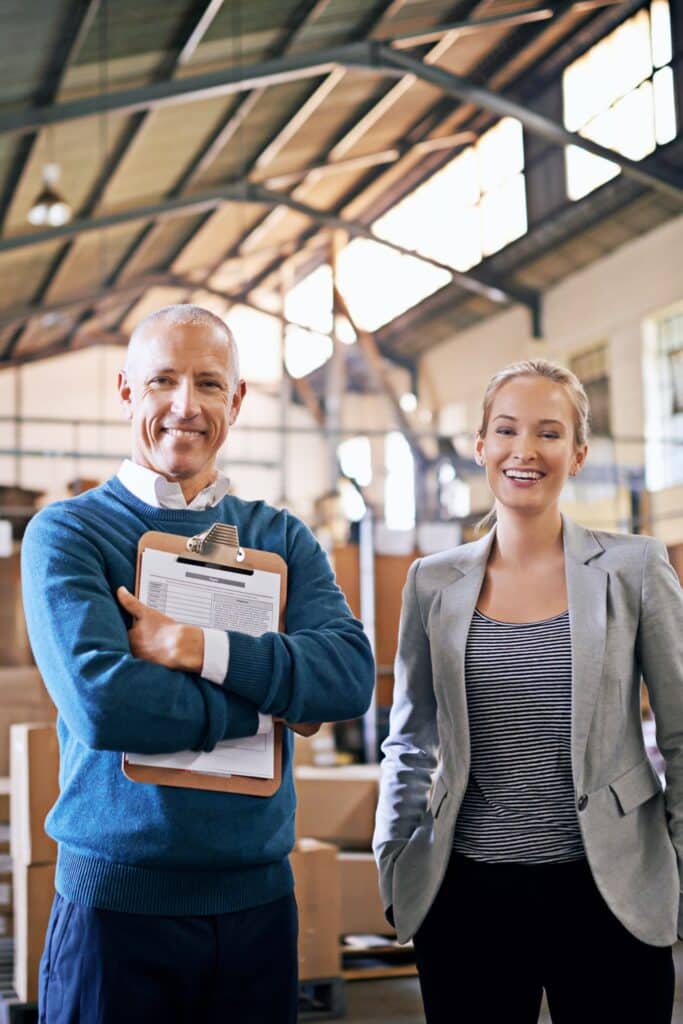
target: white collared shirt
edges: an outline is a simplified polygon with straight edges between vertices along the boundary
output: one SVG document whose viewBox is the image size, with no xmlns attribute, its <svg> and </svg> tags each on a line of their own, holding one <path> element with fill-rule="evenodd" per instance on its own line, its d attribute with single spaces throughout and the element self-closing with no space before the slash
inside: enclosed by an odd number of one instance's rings
<svg viewBox="0 0 683 1024">
<path fill-rule="evenodd" d="M 127 458 L 122 464 L 117 475 L 119 480 L 136 498 L 153 507 L 177 510 L 189 510 L 202 511 L 217 505 L 229 491 L 230 481 L 224 474 L 218 473 L 216 479 L 194 497 L 191 502 L 187 503 L 179 483 L 168 480 L 160 474 Z M 229 662 L 229 633 L 217 629 L 202 627 L 204 638 L 204 650 L 201 676 L 218 685 L 224 684 Z M 272 723 L 271 716 L 262 715 L 259 711 L 259 733 L 269 731 Z"/>
</svg>

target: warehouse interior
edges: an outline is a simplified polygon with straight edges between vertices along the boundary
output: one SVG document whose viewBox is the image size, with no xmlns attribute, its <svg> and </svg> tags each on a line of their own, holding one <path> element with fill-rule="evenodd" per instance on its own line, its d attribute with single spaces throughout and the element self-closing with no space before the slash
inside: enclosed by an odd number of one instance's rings
<svg viewBox="0 0 683 1024">
<path fill-rule="evenodd" d="M 0 0 L 0 846 L 0 997 L 7 1022 L 36 1020 L 38 966 L 52 897 L 56 846 L 41 827 L 58 789 L 55 711 L 33 662 L 21 601 L 20 554 L 24 530 L 39 508 L 101 484 L 130 456 L 129 433 L 115 385 L 131 332 L 144 316 L 171 303 L 195 303 L 223 318 L 233 331 L 248 392 L 237 424 L 217 459 L 236 496 L 288 508 L 309 525 L 325 548 L 347 601 L 370 637 L 378 670 L 374 698 L 365 717 L 296 738 L 297 844 L 293 857 L 300 911 L 300 1018 L 409 1023 L 423 1019 L 413 949 L 398 945 L 382 911 L 371 844 L 382 741 L 387 734 L 402 587 L 413 559 L 474 539 L 492 498 L 473 449 L 484 389 L 493 373 L 517 359 L 545 358 L 568 366 L 583 383 L 591 403 L 590 459 L 564 492 L 562 510 L 589 529 L 648 534 L 662 541 L 683 580 L 683 6 L 676 0 L 320 0 Z M 656 759 L 651 712 L 644 701 L 644 731 Z M 673 1020 L 683 1024 L 683 994 Z"/>
</svg>

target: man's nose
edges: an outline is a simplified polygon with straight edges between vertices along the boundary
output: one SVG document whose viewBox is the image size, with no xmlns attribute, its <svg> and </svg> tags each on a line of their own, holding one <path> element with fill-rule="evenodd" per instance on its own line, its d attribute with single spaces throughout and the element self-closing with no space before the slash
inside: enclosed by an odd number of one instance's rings
<svg viewBox="0 0 683 1024">
<path fill-rule="evenodd" d="M 173 393 L 172 408 L 175 414 L 185 419 L 193 417 L 200 411 L 198 401 L 198 396 L 195 388 L 193 382 L 186 380 L 179 382 Z"/>
</svg>

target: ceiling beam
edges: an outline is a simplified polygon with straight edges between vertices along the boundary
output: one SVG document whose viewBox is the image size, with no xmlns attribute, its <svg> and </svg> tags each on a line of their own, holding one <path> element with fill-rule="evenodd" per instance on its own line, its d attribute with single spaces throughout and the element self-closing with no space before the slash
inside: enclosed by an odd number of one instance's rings
<svg viewBox="0 0 683 1024">
<path fill-rule="evenodd" d="M 258 87 L 266 87 L 325 75 L 337 65 L 351 63 L 353 57 L 367 59 L 368 43 L 362 42 L 343 46 L 320 52 L 296 54 L 250 65 L 240 65 L 194 76 L 166 80 L 140 87 L 103 94 L 96 94 L 42 108 L 36 107 L 0 112 L 0 134 L 29 134 L 47 125 L 68 122 L 107 113 L 130 113 L 246 92 Z"/>
<path fill-rule="evenodd" d="M 367 63 L 374 42 L 357 41 L 318 52 L 298 54 L 179 79 L 169 79 L 137 88 L 84 97 L 45 108 L 40 107 L 6 110 L 0 114 L 0 134 L 29 134 L 48 124 L 56 124 L 104 113 L 130 113 L 167 105 L 250 91 L 257 87 L 264 87 L 327 74 L 337 65 L 346 66 Z M 488 18 L 451 21 L 418 33 L 381 35 L 382 45 L 395 42 L 402 48 L 421 45 L 427 37 L 432 41 L 456 31 L 461 33 L 509 24 L 513 26 L 519 23 L 554 17 L 553 5 L 545 4 L 521 13 L 516 12 Z M 392 74 L 392 69 L 387 67 L 384 72 Z"/>
<path fill-rule="evenodd" d="M 347 319 L 357 336 L 359 346 L 362 352 L 368 368 L 377 385 L 383 392 L 389 401 L 400 429 L 406 440 L 417 463 L 423 467 L 428 460 L 409 420 L 400 405 L 399 396 L 392 381 L 383 357 L 372 333 L 362 329 L 355 323 L 344 297 L 335 286 L 334 291 L 334 304 Z"/>
<path fill-rule="evenodd" d="M 404 255 L 408 255 L 440 269 L 446 270 L 465 288 L 496 302 L 516 301 L 532 307 L 537 297 L 535 291 L 514 286 L 485 272 L 463 273 L 444 263 L 377 236 L 369 227 L 355 220 L 348 220 L 331 213 L 317 209 L 288 195 L 246 183 L 237 183 L 194 196 L 180 197 L 90 218 L 75 220 L 63 226 L 0 239 L 0 252 L 14 251 L 59 238 L 73 238 L 82 234 L 140 220 L 159 219 L 208 211 L 216 208 L 225 202 L 247 203 L 271 207 L 284 206 L 304 215 L 322 226 L 343 229 L 351 234 L 378 242 Z M 202 287 L 198 281 L 195 287 Z"/>
<path fill-rule="evenodd" d="M 266 87 L 260 87 L 245 94 L 214 129 L 210 136 L 193 156 L 171 189 L 168 198 L 179 196 L 198 183 L 204 173 L 229 143 L 243 127 L 247 119 L 267 92 Z M 268 55 L 268 59 L 282 58 L 301 32 L 312 24 L 325 10 L 329 0 L 301 0 Z M 125 254 L 110 277 L 110 282 L 115 283 L 123 277 L 130 262 L 142 248 L 151 244 L 158 235 L 161 223 L 153 221 L 146 225 Z M 194 237 L 212 213 L 208 212 L 199 222 L 190 237 Z M 186 238 L 173 256 L 174 260 L 190 241 Z"/>
<path fill-rule="evenodd" d="M 132 116 L 109 156 L 104 155 L 103 164 L 91 189 L 78 214 L 80 219 L 86 219 L 93 215 L 105 195 L 106 190 L 147 123 L 152 111 L 146 110 Z M 204 7 L 199 17 L 194 6 L 178 29 L 176 38 L 162 58 L 153 76 L 156 81 L 163 81 L 173 76 L 180 66 L 180 58 L 190 41 L 195 47 L 199 43 L 201 36 L 208 28 L 212 19 L 206 17 L 208 8 Z M 33 298 L 34 303 L 40 304 L 47 293 L 69 255 L 74 243 L 71 239 L 57 253 L 45 273 Z M 11 347 L 16 348 L 21 342 L 20 334 L 14 339 Z M 220 4 L 213 3 L 208 6 L 214 8 L 212 18 L 216 14 Z"/>
<path fill-rule="evenodd" d="M 377 63 L 401 69 L 439 88 L 450 96 L 459 100 L 473 103 L 501 117 L 509 116 L 517 119 L 530 131 L 553 143 L 563 146 L 573 145 L 601 158 L 609 160 L 617 164 L 625 174 L 644 185 L 679 201 L 683 200 L 683 175 L 654 157 L 641 161 L 635 161 L 576 133 L 571 132 L 550 118 L 469 79 L 381 44 L 373 52 L 372 67 L 376 68 Z"/>
</svg>

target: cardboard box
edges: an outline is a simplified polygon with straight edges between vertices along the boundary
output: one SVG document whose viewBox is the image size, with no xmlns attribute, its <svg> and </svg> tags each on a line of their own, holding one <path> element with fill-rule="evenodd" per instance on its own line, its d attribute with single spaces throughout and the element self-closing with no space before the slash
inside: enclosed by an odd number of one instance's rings
<svg viewBox="0 0 683 1024">
<path fill-rule="evenodd" d="M 42 953 L 54 892 L 55 864 L 26 866 L 14 864 L 13 869 L 14 916 L 14 987 L 20 1001 L 33 1002 L 37 1001 L 39 964 Z"/>
<path fill-rule="evenodd" d="M 340 888 L 336 846 L 310 839 L 298 840 L 290 856 L 295 882 L 295 893 L 298 907 L 299 921 L 298 959 L 300 980 L 333 978 L 340 975 L 340 962 L 339 939 L 341 918 Z"/>
<path fill-rule="evenodd" d="M 298 803 L 296 822 L 296 837 L 312 837 L 334 843 L 343 848 L 360 849 L 370 849 L 378 797 L 379 765 L 355 765 L 332 768 L 303 765 L 295 768 L 295 781 Z"/>
<path fill-rule="evenodd" d="M 35 667 L 0 668 L 0 775 L 9 775 L 9 753 L 10 749 L 9 736 L 10 727 L 13 723 L 54 721 L 57 712 L 45 688 L 39 672 Z"/>
<path fill-rule="evenodd" d="M 0 776 L 0 822 L 5 824 L 10 822 L 10 780 L 9 775 L 5 776 Z"/>
<path fill-rule="evenodd" d="M 341 900 L 341 934 L 395 935 L 395 931 L 385 918 L 379 892 L 378 871 L 372 854 L 363 852 L 340 852 L 338 857 L 340 876 Z"/>
<path fill-rule="evenodd" d="M 56 843 L 44 831 L 45 817 L 55 802 L 59 792 L 58 780 L 59 758 L 57 735 L 53 724 L 23 723 L 11 725 L 11 793 L 10 844 L 13 861 L 22 865 L 50 863 L 56 861 L 57 851 Z"/>
<path fill-rule="evenodd" d="M 323 723 L 317 733 L 310 737 L 306 737 L 294 732 L 294 765 L 334 765 L 336 760 L 336 748 L 334 730 L 332 723 Z"/>
<path fill-rule="evenodd" d="M 0 913 L 11 913 L 12 909 L 12 879 L 11 872 L 3 872 L 0 876 Z"/>
</svg>

